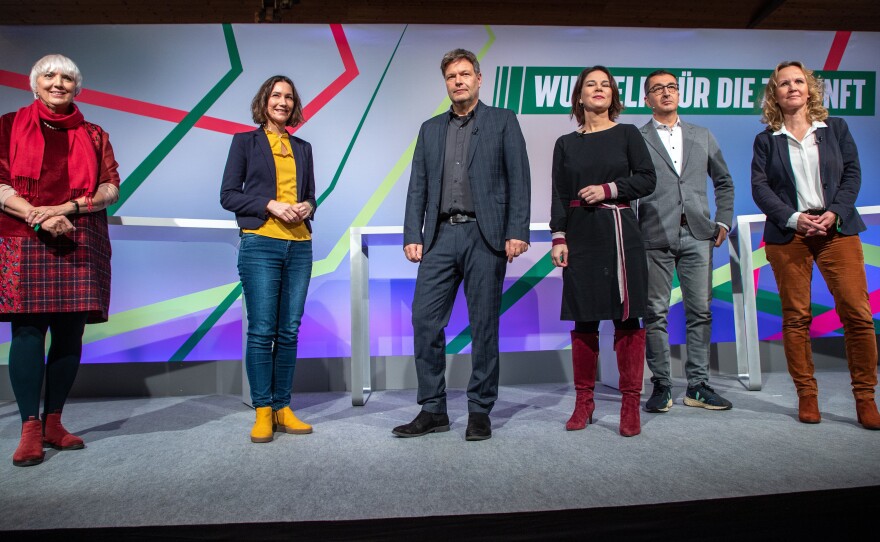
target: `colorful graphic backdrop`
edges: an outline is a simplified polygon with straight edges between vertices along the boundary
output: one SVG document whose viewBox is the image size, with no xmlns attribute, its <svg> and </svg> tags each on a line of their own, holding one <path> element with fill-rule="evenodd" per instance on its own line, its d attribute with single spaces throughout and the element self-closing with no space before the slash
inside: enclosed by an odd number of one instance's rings
<svg viewBox="0 0 880 542">
<path fill-rule="evenodd" d="M 831 113 L 846 117 L 861 151 L 864 182 L 858 205 L 880 204 L 878 146 L 880 131 L 876 117 L 879 35 L 870 33 L 454 26 L 356 25 L 171 25 L 167 26 L 102 26 L 0 27 L 0 111 L 13 111 L 32 100 L 27 78 L 32 64 L 43 54 L 59 52 L 75 60 L 84 74 L 84 90 L 77 100 L 88 120 L 100 124 L 111 136 L 123 179 L 121 199 L 111 210 L 118 216 L 217 219 L 234 218 L 219 207 L 219 184 L 232 134 L 253 129 L 248 106 L 261 81 L 278 72 L 292 77 L 303 100 L 307 122 L 295 132 L 313 144 L 319 193 L 314 240 L 315 266 L 299 343 L 300 357 L 344 357 L 350 355 L 348 227 L 401 225 L 411 157 L 420 122 L 449 108 L 438 63 L 445 51 L 461 46 L 475 51 L 482 62 L 482 101 L 517 110 L 527 143 L 533 178 L 532 222 L 549 221 L 551 151 L 558 136 L 576 128 L 567 115 L 572 79 L 584 65 L 607 64 L 618 79 L 627 109 L 620 121 L 640 125 L 649 119 L 640 90 L 644 76 L 655 68 L 666 68 L 681 76 L 684 118 L 713 129 L 736 181 L 736 214 L 757 214 L 749 189 L 749 166 L 754 135 L 762 129 L 757 111 L 764 80 L 779 60 L 799 59 L 825 76 Z M 86 363 L 221 360 L 241 357 L 241 305 L 234 247 L 225 244 L 119 240 L 114 242 L 111 322 L 87 327 Z M 501 348 L 506 351 L 566 349 L 570 324 L 558 321 L 561 277 L 548 261 L 549 243 L 537 243 L 509 267 L 503 308 Z M 410 311 L 416 267 L 405 261 L 398 243 L 371 246 L 371 337 L 373 355 L 412 354 Z M 713 341 L 734 341 L 727 247 L 715 250 Z M 760 273 L 758 284 L 759 327 L 762 338 L 779 338 L 779 299 L 770 270 Z M 814 295 L 817 336 L 840 333 L 829 295 L 818 277 Z M 464 299 L 459 299 L 447 330 L 448 352 L 468 352 L 470 340 Z M 873 302 L 880 305 L 880 233 L 871 229 L 863 237 Z M 670 320 L 671 342 L 683 343 L 684 333 L 680 290 L 675 289 Z M 7 362 L 9 327 L 0 327 L 0 363 Z M 758 248 L 755 262 L 766 264 Z"/>
</svg>

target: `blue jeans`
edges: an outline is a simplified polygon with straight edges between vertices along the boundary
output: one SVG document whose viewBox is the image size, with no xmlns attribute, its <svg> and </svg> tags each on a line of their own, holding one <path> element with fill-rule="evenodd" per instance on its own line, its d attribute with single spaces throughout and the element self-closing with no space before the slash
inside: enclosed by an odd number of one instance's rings
<svg viewBox="0 0 880 542">
<path fill-rule="evenodd" d="M 248 325 L 245 364 L 251 391 L 251 400 L 254 407 L 270 406 L 277 410 L 289 405 L 293 377 L 297 354 L 298 332 L 302 317 L 312 269 L 312 241 L 291 241 L 275 239 L 255 234 L 245 233 L 241 238 L 238 260 L 238 267 L 248 315 Z"/>
</svg>

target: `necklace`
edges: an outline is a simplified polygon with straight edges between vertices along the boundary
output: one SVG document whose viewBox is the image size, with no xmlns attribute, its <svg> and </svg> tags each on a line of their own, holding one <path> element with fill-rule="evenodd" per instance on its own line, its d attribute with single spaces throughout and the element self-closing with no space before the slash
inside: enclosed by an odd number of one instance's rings
<svg viewBox="0 0 880 542">
<path fill-rule="evenodd" d="M 61 128 L 54 126 L 50 124 L 43 120 L 42 123 L 46 127 L 55 131 L 59 131 L 62 130 Z"/>
</svg>

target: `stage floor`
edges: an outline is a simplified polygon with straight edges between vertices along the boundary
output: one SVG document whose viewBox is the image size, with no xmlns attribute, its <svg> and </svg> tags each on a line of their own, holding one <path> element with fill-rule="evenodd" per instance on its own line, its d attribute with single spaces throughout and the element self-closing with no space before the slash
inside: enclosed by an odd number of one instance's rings
<svg viewBox="0 0 880 542">
<path fill-rule="evenodd" d="M 84 451 L 48 452 L 44 464 L 27 468 L 14 467 L 10 459 L 19 439 L 20 421 L 15 402 L 0 403 L 0 530 L 312 521 L 502 513 L 612 507 L 880 485 L 880 431 L 868 431 L 857 425 L 848 372 L 818 372 L 822 423 L 808 426 L 797 421 L 795 392 L 788 374 L 766 373 L 764 390 L 750 393 L 734 380 L 715 377 L 712 384 L 735 405 L 732 411 L 712 412 L 682 405 L 683 381 L 675 390 L 675 405 L 667 414 L 642 414 L 642 435 L 624 439 L 617 432 L 620 400 L 617 391 L 598 386 L 595 423 L 583 431 L 567 432 L 563 428 L 575 400 L 572 388 L 566 384 L 504 387 L 492 415 L 494 435 L 489 441 L 465 442 L 466 398 L 461 390 L 450 391 L 451 432 L 400 440 L 389 433 L 392 427 L 410 421 L 418 412 L 414 390 L 375 392 L 365 407 L 352 407 L 347 393 L 296 394 L 292 408 L 315 428 L 313 435 L 276 434 L 275 442 L 260 445 L 248 442 L 254 412 L 232 396 L 70 401 L 63 416 L 68 428 L 87 440 Z"/>
</svg>

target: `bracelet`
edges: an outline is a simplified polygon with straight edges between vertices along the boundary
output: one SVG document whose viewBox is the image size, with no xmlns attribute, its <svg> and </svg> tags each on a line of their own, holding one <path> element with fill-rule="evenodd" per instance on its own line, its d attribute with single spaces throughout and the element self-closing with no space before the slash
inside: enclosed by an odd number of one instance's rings
<svg viewBox="0 0 880 542">
<path fill-rule="evenodd" d="M 80 207 L 77 201 L 73 200 L 70 200 L 70 203 L 73 203 L 75 207 L 75 210 L 73 214 L 79 214 L 80 212 Z"/>
</svg>

